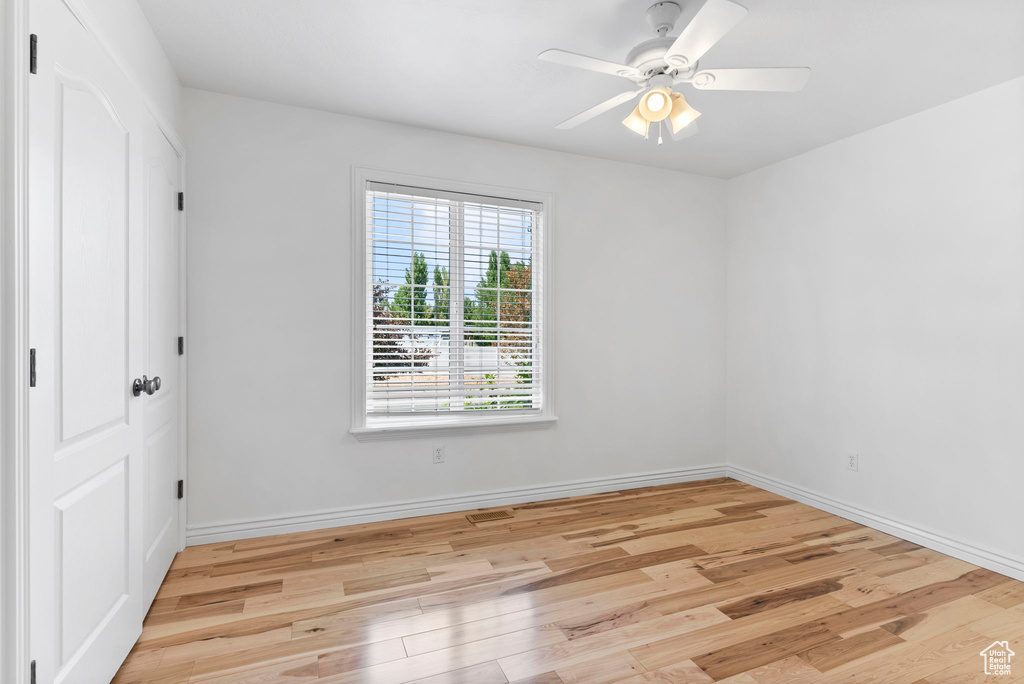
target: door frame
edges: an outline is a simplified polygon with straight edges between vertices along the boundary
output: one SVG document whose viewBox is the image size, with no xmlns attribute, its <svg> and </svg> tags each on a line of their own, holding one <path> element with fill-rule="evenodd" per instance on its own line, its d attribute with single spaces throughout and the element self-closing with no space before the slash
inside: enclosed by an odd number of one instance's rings
<svg viewBox="0 0 1024 684">
<path fill-rule="evenodd" d="M 4 524 L 0 526 L 0 681 L 28 682 L 31 657 L 29 638 L 29 540 L 28 357 L 28 170 L 29 0 L 1 0 L 0 27 L 4 48 L 0 53 L 0 78 L 5 126 L 0 133 L 0 185 L 4 210 L 0 218 L 0 301 L 3 314 L 0 323 L 0 447 L 5 458 L 0 462 L 0 510 Z M 112 43 L 82 0 L 63 0 L 65 5 L 129 80 L 148 112 L 179 157 L 179 188 L 185 189 L 186 150 L 181 137 L 147 92 L 143 83 Z M 183 499 L 179 500 L 178 549 L 184 549 L 188 498 L 187 473 L 187 284 L 187 236 L 186 211 L 179 212 L 179 324 L 186 343 L 186 354 L 179 357 L 179 478 L 187 481 Z"/>
<path fill-rule="evenodd" d="M 28 130 L 28 0 L 4 0 L 0 17 L 4 48 L 0 58 L 5 128 L 2 132 L 3 165 L 1 171 L 4 212 L 2 216 L 0 299 L 3 315 L 0 326 L 0 450 L 5 455 L 0 464 L 0 509 L 4 523 L 0 528 L 0 646 L 0 681 L 25 682 L 29 680 L 28 605 L 29 550 L 28 545 L 28 329 L 28 221 L 27 152 Z"/>
<path fill-rule="evenodd" d="M 188 487 L 187 472 L 187 375 L 189 340 L 187 329 L 187 241 L 186 220 L 188 205 L 187 196 L 183 208 L 177 215 L 179 231 L 178 258 L 179 269 L 178 280 L 178 318 L 180 334 L 184 339 L 184 354 L 178 355 L 178 384 L 180 391 L 178 399 L 179 404 L 178 475 L 185 483 L 182 499 L 178 499 L 178 521 L 177 542 L 178 552 L 184 550 L 186 543 Z M 169 125 L 165 127 L 159 118 L 157 124 L 177 154 L 179 160 L 178 185 L 180 193 L 185 191 L 185 172 L 186 158 L 184 144 L 174 135 Z M 169 130 L 173 135 L 168 135 Z"/>
</svg>

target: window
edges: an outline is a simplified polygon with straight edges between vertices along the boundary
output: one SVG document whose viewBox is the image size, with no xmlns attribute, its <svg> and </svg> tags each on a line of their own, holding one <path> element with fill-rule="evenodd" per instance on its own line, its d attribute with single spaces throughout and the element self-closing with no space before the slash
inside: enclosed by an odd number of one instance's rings
<svg viewBox="0 0 1024 684">
<path fill-rule="evenodd" d="M 374 435 L 386 430 L 527 425 L 551 420 L 544 389 L 543 288 L 543 238 L 545 202 L 535 198 L 514 199 L 514 191 L 490 194 L 424 187 L 423 178 L 406 183 L 366 179 L 356 185 L 363 197 L 362 237 L 361 344 L 363 391 L 353 432 Z"/>
</svg>

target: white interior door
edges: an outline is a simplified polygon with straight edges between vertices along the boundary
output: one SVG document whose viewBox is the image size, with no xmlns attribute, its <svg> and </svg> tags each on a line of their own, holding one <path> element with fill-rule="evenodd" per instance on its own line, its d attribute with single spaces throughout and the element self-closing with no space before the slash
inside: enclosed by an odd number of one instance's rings
<svg viewBox="0 0 1024 684">
<path fill-rule="evenodd" d="M 144 169 L 146 238 L 146 300 L 147 336 L 144 369 L 160 378 L 160 388 L 151 395 L 143 395 L 145 440 L 143 465 L 145 486 L 144 495 L 144 607 L 150 605 L 179 547 L 179 508 L 177 486 L 179 475 L 180 380 L 178 346 L 180 301 L 179 264 L 180 224 L 177 200 L 179 189 L 179 156 L 153 120 L 147 116 Z"/>
<path fill-rule="evenodd" d="M 142 629 L 142 503 L 143 401 L 131 393 L 132 380 L 143 373 L 142 228 L 141 192 L 142 104 L 126 77 L 59 0 L 32 0 L 29 16 L 31 31 L 40 36 L 38 71 L 29 81 L 30 344 L 36 351 L 36 385 L 30 389 L 30 649 L 40 683 L 99 684 L 110 680 Z"/>
</svg>

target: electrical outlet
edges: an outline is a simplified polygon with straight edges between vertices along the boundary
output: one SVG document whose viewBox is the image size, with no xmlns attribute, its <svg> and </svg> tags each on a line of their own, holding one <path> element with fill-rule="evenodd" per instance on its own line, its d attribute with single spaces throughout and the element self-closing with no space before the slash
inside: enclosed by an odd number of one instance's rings
<svg viewBox="0 0 1024 684">
<path fill-rule="evenodd" d="M 436 464 L 440 464 L 445 462 L 445 449 L 443 445 L 435 445 L 432 447 L 433 463 Z"/>
<path fill-rule="evenodd" d="M 855 453 L 849 453 L 847 456 L 847 462 L 846 466 L 848 470 L 854 471 L 858 471 L 859 461 L 859 455 Z"/>
</svg>

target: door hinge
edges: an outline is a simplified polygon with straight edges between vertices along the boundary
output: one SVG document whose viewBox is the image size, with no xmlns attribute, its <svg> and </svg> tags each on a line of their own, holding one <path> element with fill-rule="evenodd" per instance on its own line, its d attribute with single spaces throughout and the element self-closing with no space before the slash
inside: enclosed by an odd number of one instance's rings
<svg viewBox="0 0 1024 684">
<path fill-rule="evenodd" d="M 36 363 L 36 349 L 32 348 L 30 351 L 29 376 L 29 387 L 35 387 L 37 382 Z"/>
<path fill-rule="evenodd" d="M 184 337 L 180 335 L 177 339 L 177 345 L 178 355 L 184 355 Z"/>
<path fill-rule="evenodd" d="M 184 498 L 184 485 L 183 480 L 177 480 L 177 497 L 179 500 Z"/>
<path fill-rule="evenodd" d="M 30 684 L 36 684 L 37 679 L 36 674 L 36 661 L 32 660 L 30 664 Z"/>
<path fill-rule="evenodd" d="M 184 208 L 184 193 L 179 191 L 178 196 L 178 210 L 183 212 Z"/>
<path fill-rule="evenodd" d="M 30 34 L 30 52 L 29 69 L 31 74 L 37 74 L 37 46 L 38 40 L 36 34 Z"/>
</svg>

